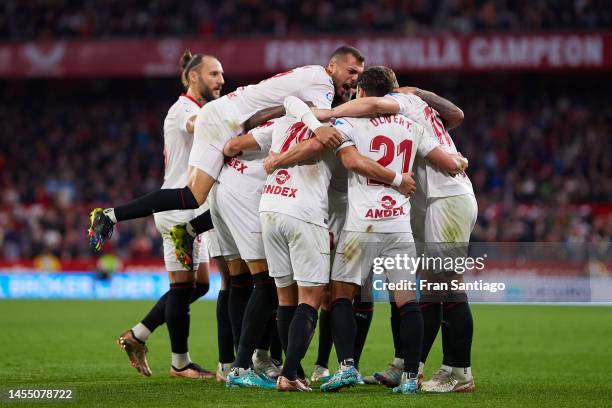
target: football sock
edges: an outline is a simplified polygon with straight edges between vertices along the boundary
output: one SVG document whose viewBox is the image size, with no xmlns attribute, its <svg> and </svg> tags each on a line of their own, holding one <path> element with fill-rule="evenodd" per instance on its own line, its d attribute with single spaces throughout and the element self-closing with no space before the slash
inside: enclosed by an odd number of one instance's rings
<svg viewBox="0 0 612 408">
<path fill-rule="evenodd" d="M 107 208 L 103 210 L 103 213 L 110 218 L 113 223 L 116 224 L 117 222 L 117 220 L 114 209 L 112 208 Z"/>
<path fill-rule="evenodd" d="M 189 308 L 191 296 L 194 289 L 193 282 L 187 283 L 178 283 L 170 284 L 170 289 L 166 301 L 165 316 L 170 337 L 171 349 L 173 353 L 182 354 L 188 352 L 188 340 L 190 319 L 189 312 Z"/>
<path fill-rule="evenodd" d="M 279 304 L 277 312 L 277 325 L 279 337 L 285 356 L 287 356 L 287 349 L 289 341 L 289 329 L 297 308 L 297 306 L 280 306 Z M 297 371 L 297 376 L 300 378 L 305 378 L 304 370 L 303 369 L 301 363 L 299 363 Z"/>
<path fill-rule="evenodd" d="M 229 317 L 229 289 L 219 290 L 216 307 L 217 330 L 219 357 L 219 362 L 223 364 L 233 362 L 235 358 L 234 355 L 234 347 L 232 333 L 232 329 Z"/>
<path fill-rule="evenodd" d="M 356 324 L 352 304 L 350 300 L 346 298 L 340 298 L 332 302 L 331 307 L 331 322 L 333 339 L 337 355 L 338 361 L 354 358 L 354 349 L 356 330 Z"/>
<path fill-rule="evenodd" d="M 270 319 L 277 304 L 277 297 L 275 284 L 273 278 L 270 278 L 268 272 L 264 271 L 253 275 L 253 282 L 254 288 L 245 309 L 242 325 L 239 345 L 235 361 L 233 366 L 246 369 L 250 366 L 253 352 L 261 336 L 263 335 L 262 330 Z"/>
<path fill-rule="evenodd" d="M 190 235 L 194 237 L 198 235 L 214 228 L 211 217 L 210 210 L 208 210 L 201 214 L 187 223 L 187 231 Z"/>
<path fill-rule="evenodd" d="M 425 363 L 440 328 L 442 312 L 440 302 L 421 302 L 419 305 L 421 309 L 424 324 L 423 337 L 423 346 L 421 356 L 421 361 Z"/>
<path fill-rule="evenodd" d="M 318 316 L 316 309 L 307 304 L 301 303 L 296 308 L 289 330 L 289 338 L 286 357 L 281 374 L 290 380 L 294 380 L 301 375 L 298 371 L 301 361 L 305 355 L 315 330 Z"/>
<path fill-rule="evenodd" d="M 117 221 L 122 221 L 149 216 L 153 213 L 171 210 L 196 209 L 200 206 L 188 187 L 175 189 L 160 189 L 135 199 L 126 204 L 114 208 L 114 214 Z"/>
<path fill-rule="evenodd" d="M 165 313 L 168 295 L 169 295 L 169 291 L 168 291 L 158 299 L 158 300 L 141 322 L 149 330 L 149 334 L 154 331 L 160 326 L 165 323 L 166 319 Z M 144 339 L 139 336 L 137 336 L 141 341 L 146 341 L 146 338 Z M 146 337 L 148 338 L 148 334 Z"/>
<path fill-rule="evenodd" d="M 239 345 L 242 323 L 245 309 L 251 295 L 252 289 L 252 277 L 249 273 L 239 275 L 230 277 L 230 290 L 228 311 L 231 323 L 234 347 L 237 351 Z"/>
<path fill-rule="evenodd" d="M 184 353 L 174 353 L 173 351 L 172 356 L 172 365 L 175 369 L 180 370 L 184 369 L 185 367 L 191 363 L 191 361 L 190 356 L 188 352 Z"/>
<path fill-rule="evenodd" d="M 321 309 L 319 315 L 319 338 L 317 359 L 315 364 L 324 367 L 328 367 L 330 353 L 333 343 L 331 325 L 331 314 L 329 310 Z"/>
<path fill-rule="evenodd" d="M 283 351 L 281 343 L 279 336 L 277 324 L 276 322 L 277 318 L 277 310 L 274 310 L 271 318 L 268 324 L 269 341 L 270 347 L 269 345 L 270 354 L 271 358 L 280 363 L 282 363 L 283 359 Z"/>
<path fill-rule="evenodd" d="M 145 342 L 149 335 L 159 327 L 166 322 L 166 308 L 168 293 L 167 291 L 157 302 L 141 322 L 135 326 L 132 330 L 136 329 L 134 333 L 138 332 L 140 336 L 136 335 L 138 339 Z M 190 303 L 205 295 L 209 289 L 209 283 L 195 283 L 195 287 L 192 286 L 193 290 L 190 299 Z M 148 333 L 142 329 L 139 325 L 144 326 Z"/>
<path fill-rule="evenodd" d="M 355 366 L 358 370 L 360 359 L 366 340 L 372 320 L 374 308 L 373 302 L 365 302 L 361 301 L 361 298 L 358 294 L 353 303 L 353 307 L 356 326 L 356 332 L 354 348 L 354 356 Z"/>
<path fill-rule="evenodd" d="M 444 323 L 448 342 L 451 364 L 443 363 L 455 367 L 467 368 L 471 366 L 471 351 L 473 332 L 473 320 L 470 308 L 468 302 L 456 302 L 446 303 L 445 301 L 443 312 Z"/>
<path fill-rule="evenodd" d="M 151 331 L 142 323 L 140 322 L 137 324 L 131 329 L 133 334 L 136 339 L 141 341 L 142 343 L 146 342 L 151 333 Z"/>
<path fill-rule="evenodd" d="M 395 302 L 390 302 L 391 308 L 391 318 L 390 316 L 391 324 L 392 335 L 394 350 L 394 357 L 397 359 L 403 359 L 403 355 L 401 344 L 400 329 L 400 318 L 399 311 Z M 403 360 L 402 361 L 402 367 L 403 365 Z"/>
<path fill-rule="evenodd" d="M 423 333 L 423 319 L 420 307 L 416 302 L 410 302 L 405 304 L 399 309 L 400 317 L 400 330 L 402 347 L 404 352 L 404 372 L 408 373 L 416 377 L 418 373 L 422 345 Z"/>
</svg>

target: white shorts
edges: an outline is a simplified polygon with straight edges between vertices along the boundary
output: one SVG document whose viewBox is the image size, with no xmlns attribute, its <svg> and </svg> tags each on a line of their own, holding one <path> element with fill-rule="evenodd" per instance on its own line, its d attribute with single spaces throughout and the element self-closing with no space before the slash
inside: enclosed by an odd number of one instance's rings
<svg viewBox="0 0 612 408">
<path fill-rule="evenodd" d="M 372 233 L 348 231 L 344 230 L 341 235 L 334 262 L 331 275 L 332 280 L 360 285 L 364 285 L 370 277 L 377 258 L 395 258 L 398 254 L 403 258 L 405 254 L 410 258 L 416 257 L 416 250 L 414 241 L 411 233 Z M 410 260 L 405 267 L 401 264 L 399 269 L 394 267 L 382 268 L 381 276 L 383 272 L 390 283 L 397 283 L 403 281 L 416 281 L 416 271 L 412 270 Z"/>
<path fill-rule="evenodd" d="M 178 224 L 186 223 L 197 216 L 197 212 L 193 210 L 184 210 L 180 211 L 171 211 L 156 213 L 154 214 L 155 224 L 163 239 L 163 246 L 165 267 L 167 271 L 184 271 L 188 270 L 177 260 L 173 243 L 170 234 L 170 228 Z M 194 270 L 197 270 L 197 265 L 202 262 L 208 262 L 209 259 L 205 235 L 201 233 L 194 242 L 193 257 L 194 255 Z"/>
<path fill-rule="evenodd" d="M 462 195 L 440 198 L 429 199 L 426 213 L 425 224 L 425 242 L 430 243 L 448 242 L 459 243 L 468 243 L 477 218 L 478 209 L 476 200 L 474 194 L 464 194 Z"/>
<path fill-rule="evenodd" d="M 263 238 L 270 276 L 275 278 L 279 287 L 285 287 L 297 281 L 299 286 L 306 286 L 314 284 L 328 284 L 330 276 L 330 256 L 329 233 L 328 229 L 322 226 L 316 225 L 285 214 L 273 212 L 260 212 Z M 292 280 L 287 280 L 287 276 L 292 276 Z"/>
<path fill-rule="evenodd" d="M 220 254 L 230 260 L 240 258 L 247 262 L 252 261 L 266 259 L 259 217 L 259 206 L 260 196 L 247 197 L 239 195 L 225 185 L 216 183 L 209 196 L 211 209 L 211 215 L 218 239 Z"/>
<path fill-rule="evenodd" d="M 329 216 L 329 223 L 328 221 L 331 249 L 333 255 L 338 245 L 340 236 L 346 220 L 346 203 L 343 205 L 333 205 L 330 203 L 328 212 Z"/>
<path fill-rule="evenodd" d="M 208 249 L 208 253 L 210 258 L 214 258 L 222 256 L 217 234 L 214 228 L 204 233 L 206 236 L 206 240 Z"/>
<path fill-rule="evenodd" d="M 231 104 L 223 98 L 218 100 L 207 103 L 201 108 L 196 117 L 193 143 L 189 158 L 189 165 L 197 168 L 203 171 L 215 179 L 218 177 L 224 162 L 223 148 L 225 144 L 229 139 L 242 133 L 242 125 L 237 119 L 233 119 Z"/>
</svg>

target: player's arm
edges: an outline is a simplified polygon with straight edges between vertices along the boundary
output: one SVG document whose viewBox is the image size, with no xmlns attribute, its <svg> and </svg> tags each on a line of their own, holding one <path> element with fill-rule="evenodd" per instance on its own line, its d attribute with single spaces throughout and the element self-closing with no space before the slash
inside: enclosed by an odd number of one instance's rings
<svg viewBox="0 0 612 408">
<path fill-rule="evenodd" d="M 402 193 L 406 195 L 410 195 L 414 193 L 416 189 L 416 184 L 412 176 L 412 172 L 400 174 L 384 167 L 377 162 L 359 153 L 355 146 L 350 146 L 342 148 L 336 153 L 343 166 L 356 173 L 365 177 L 372 179 L 394 186 Z"/>
<path fill-rule="evenodd" d="M 223 154 L 228 157 L 232 157 L 245 150 L 260 150 L 260 146 L 257 142 L 255 138 L 250 132 L 246 134 L 232 138 L 224 145 Z"/>
<path fill-rule="evenodd" d="M 243 125 L 245 132 L 249 132 L 252 129 L 257 127 L 266 122 L 280 117 L 285 115 L 285 106 L 276 106 L 261 110 L 252 115 Z"/>
<path fill-rule="evenodd" d="M 270 151 L 268 156 L 264 159 L 263 166 L 265 170 L 268 174 L 274 172 L 277 168 L 289 166 L 295 163 L 313 158 L 314 157 L 325 149 L 325 146 L 315 138 L 311 138 L 295 145 L 288 150 L 280 154 L 272 151 Z"/>
<path fill-rule="evenodd" d="M 298 97 L 290 96 L 284 99 L 284 104 L 287 114 L 292 116 L 303 122 L 315 135 L 318 141 L 328 148 L 336 148 L 342 143 L 342 137 L 336 129 L 332 127 L 323 126 L 315 116 L 309 107 L 302 101 Z"/>
<path fill-rule="evenodd" d="M 424 158 L 441 170 L 449 173 L 452 175 L 461 174 L 468 168 L 468 160 L 460 154 L 449 154 L 439 147 L 436 147 L 428 153 Z"/>
<path fill-rule="evenodd" d="M 439 113 L 445 127 L 448 130 L 455 128 L 462 124 L 464 117 L 463 111 L 457 106 L 447 99 L 443 98 L 432 92 L 413 87 L 402 87 L 395 90 L 395 92 L 404 93 L 410 93 L 419 97 Z"/>
<path fill-rule="evenodd" d="M 316 118 L 320 120 L 326 121 L 332 118 L 347 117 L 365 117 L 374 116 L 380 114 L 397 114 L 400 110 L 400 105 L 395 99 L 388 97 L 366 97 L 362 98 L 358 98 L 337 106 L 332 109 L 312 109 Z"/>
</svg>

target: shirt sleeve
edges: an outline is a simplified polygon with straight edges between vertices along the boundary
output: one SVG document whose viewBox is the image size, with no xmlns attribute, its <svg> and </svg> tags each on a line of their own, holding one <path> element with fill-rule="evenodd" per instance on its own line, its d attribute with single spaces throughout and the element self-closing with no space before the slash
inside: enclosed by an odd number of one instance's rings
<svg viewBox="0 0 612 408">
<path fill-rule="evenodd" d="M 429 105 L 419 97 L 413 94 L 395 93 L 391 93 L 386 95 L 396 100 L 400 106 L 400 111 L 398 112 L 425 127 L 427 122 L 425 117 L 424 110 Z"/>
<path fill-rule="evenodd" d="M 323 109 L 330 109 L 335 93 L 335 89 L 332 80 L 322 67 L 314 67 L 310 69 L 314 72 L 311 73 L 310 84 L 304 84 L 302 92 L 298 95 L 304 102 L 312 102 L 315 107 Z"/>
<path fill-rule="evenodd" d="M 251 133 L 255 140 L 259 145 L 262 152 L 267 152 L 271 149 L 273 131 L 274 127 L 274 121 L 269 121 L 251 130 Z"/>
<path fill-rule="evenodd" d="M 417 150 L 416 154 L 420 157 L 424 157 L 428 155 L 434 148 L 439 147 L 439 144 L 436 137 L 426 128 L 418 124 L 413 124 L 414 130 L 418 136 L 417 140 L 419 141 L 417 146 Z"/>
<path fill-rule="evenodd" d="M 340 146 L 335 149 L 335 153 L 347 147 L 355 146 L 356 144 L 353 138 L 353 132 L 355 128 L 347 120 L 343 118 L 339 118 L 334 121 L 333 125 L 338 131 L 342 136 L 342 141 Z"/>
<path fill-rule="evenodd" d="M 177 123 L 180 131 L 187 133 L 187 124 L 190 118 L 198 114 L 200 108 L 196 106 L 193 103 L 185 102 L 180 105 L 181 106 L 177 110 Z"/>
</svg>

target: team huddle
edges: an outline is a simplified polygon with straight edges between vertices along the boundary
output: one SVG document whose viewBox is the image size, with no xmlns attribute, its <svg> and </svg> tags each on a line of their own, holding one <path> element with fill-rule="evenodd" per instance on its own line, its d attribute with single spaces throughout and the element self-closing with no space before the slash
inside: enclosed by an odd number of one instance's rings
<svg viewBox="0 0 612 408">
<path fill-rule="evenodd" d="M 328 392 L 360 384 L 382 384 L 401 394 L 423 392 L 470 392 L 475 389 L 471 369 L 472 317 L 465 292 L 434 294 L 404 288 L 390 291 L 394 359 L 387 369 L 366 377 L 359 373 L 359 364 L 373 312 L 371 270 L 376 258 L 415 257 L 428 250 L 430 244 L 455 244 L 464 249 L 476 221 L 477 207 L 471 183 L 465 172 L 468 162 L 456 148 L 447 130 L 462 124 L 463 112 L 448 100 L 418 88 L 400 87 L 392 70 L 383 66 L 364 67 L 364 58 L 356 48 L 342 46 L 333 53 L 327 66 L 303 66 L 220 96 L 224 81 L 221 63 L 213 56 L 185 53 L 181 61 L 181 79 L 186 90 L 169 110 L 164 123 L 165 178 L 162 188 L 119 207 L 92 210 L 89 243 L 99 252 L 119 222 L 152 215 L 163 238 L 165 263 L 171 286 L 143 320 L 122 334 L 116 342 L 126 351 L 131 363 L 142 375 L 151 376 L 145 342 L 155 329 L 166 322 L 172 350 L 171 376 L 194 378 L 217 378 L 230 388 L 253 387 L 283 391 L 312 391 L 312 384 L 319 381 L 321 391 Z M 215 374 L 192 362 L 188 352 L 189 304 L 209 291 L 208 257 L 214 258 L 223 279 L 217 302 L 218 367 Z M 392 285 L 453 272 L 385 267 L 382 277 Z M 423 381 L 424 364 L 440 328 L 443 342 L 443 364 L 430 380 Z M 301 365 L 318 323 L 320 328 L 317 362 L 309 378 Z M 327 367 L 333 341 L 340 367 L 332 374 Z"/>
</svg>

